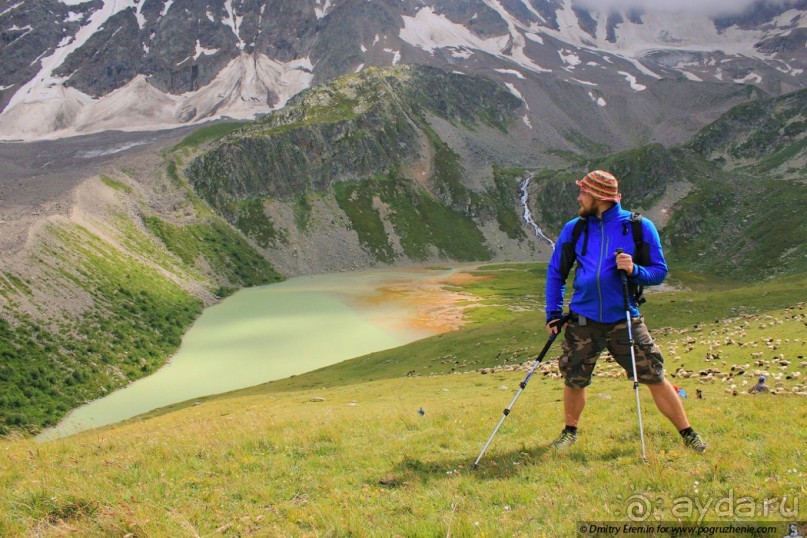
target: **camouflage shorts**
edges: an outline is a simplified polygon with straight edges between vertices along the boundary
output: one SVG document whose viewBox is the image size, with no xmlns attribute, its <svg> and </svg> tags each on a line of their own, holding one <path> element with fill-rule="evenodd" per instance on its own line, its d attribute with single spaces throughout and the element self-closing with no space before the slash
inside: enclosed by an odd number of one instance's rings
<svg viewBox="0 0 807 538">
<path fill-rule="evenodd" d="M 633 372 L 629 340 L 626 322 L 605 324 L 588 321 L 585 325 L 581 325 L 576 321 L 570 320 L 565 331 L 565 337 L 562 343 L 563 354 L 559 360 L 559 367 L 567 386 L 574 388 L 583 388 L 589 385 L 596 362 L 603 349 L 607 348 L 616 361 L 626 372 L 629 379 L 633 380 Z M 663 358 L 641 317 L 632 319 L 632 334 L 635 345 L 634 350 L 639 383 L 654 384 L 662 382 L 664 377 Z"/>
</svg>

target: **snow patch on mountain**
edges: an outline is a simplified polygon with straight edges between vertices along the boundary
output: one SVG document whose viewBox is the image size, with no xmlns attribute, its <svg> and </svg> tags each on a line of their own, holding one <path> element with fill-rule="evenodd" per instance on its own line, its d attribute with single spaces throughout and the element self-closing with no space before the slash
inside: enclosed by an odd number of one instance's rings
<svg viewBox="0 0 807 538">
<path fill-rule="evenodd" d="M 400 62 L 401 56 L 400 51 L 388 48 L 385 48 L 384 51 L 393 55 L 392 64 L 392 65 L 396 65 Z"/>
<path fill-rule="evenodd" d="M 475 53 L 471 50 L 466 48 L 457 48 L 449 47 L 450 52 L 453 57 L 457 58 L 468 59 Z"/>
<path fill-rule="evenodd" d="M 24 32 L 14 37 L 8 44 L 9 45 L 23 38 L 34 30 L 32 26 L 28 25 L 21 27 L 15 25 L 6 30 L 9 32 L 23 31 Z"/>
<path fill-rule="evenodd" d="M 578 55 L 573 52 L 566 49 L 562 49 L 557 52 L 561 59 L 570 69 L 574 69 L 574 67 L 581 64 L 581 61 Z"/>
<path fill-rule="evenodd" d="M 525 31 L 524 36 L 528 39 L 542 45 L 544 44 L 543 38 L 540 37 L 540 35 L 530 32 L 526 32 Z"/>
<path fill-rule="evenodd" d="M 320 19 L 324 18 L 327 13 L 329 8 L 331 5 L 331 0 L 325 0 L 323 7 L 319 7 L 322 2 L 321 0 L 317 0 L 317 7 L 314 8 L 317 18 Z"/>
<path fill-rule="evenodd" d="M 7 111 L 15 106 L 25 103 L 30 100 L 39 101 L 59 98 L 65 95 L 62 86 L 65 79 L 53 76 L 53 72 L 64 62 L 68 55 L 82 47 L 112 16 L 122 11 L 136 6 L 136 0 L 105 0 L 101 8 L 92 14 L 86 24 L 79 29 L 75 36 L 66 36 L 52 54 L 40 60 L 41 70 L 29 81 L 20 88 L 10 100 L 5 110 Z M 83 3 L 76 0 L 60 0 L 64 3 L 71 6 Z"/>
<path fill-rule="evenodd" d="M 520 79 L 525 79 L 524 75 L 520 72 L 516 70 L 510 69 L 495 69 L 495 71 L 504 74 L 508 74 L 513 75 Z"/>
<path fill-rule="evenodd" d="M 234 9 L 232 0 L 226 0 L 224 5 L 227 17 L 222 20 L 223 23 L 231 28 L 236 38 L 238 48 L 243 51 L 246 45 L 246 44 L 242 39 L 240 35 L 240 27 L 243 17 L 238 15 Z"/>
<path fill-rule="evenodd" d="M 220 49 L 209 49 L 201 46 L 200 42 L 197 38 L 195 49 L 195 53 L 193 57 L 194 60 L 197 60 L 200 56 L 205 55 L 212 55 L 218 52 Z"/>
<path fill-rule="evenodd" d="M 78 22 L 82 20 L 83 20 L 84 16 L 83 14 L 70 11 L 67 16 L 64 20 L 64 22 L 70 23 L 71 22 Z"/>
<path fill-rule="evenodd" d="M 727 54 L 741 54 L 756 58 L 765 57 L 753 45 L 774 30 L 791 27 L 794 17 L 800 21 L 803 13 L 794 9 L 789 18 L 784 15 L 777 18 L 769 31 L 746 30 L 733 26 L 719 31 L 711 19 L 695 12 L 681 12 L 672 17 L 668 13 L 653 10 L 642 13 L 642 24 L 631 22 L 627 17 L 615 27 L 615 41 L 608 41 L 606 34 L 610 12 L 606 10 L 591 13 L 597 23 L 597 30 L 594 37 L 580 28 L 570 0 L 565 0 L 563 9 L 558 10 L 558 22 L 560 30 L 545 27 L 544 32 L 567 43 L 585 49 L 614 53 L 624 58 L 640 58 L 648 52 L 667 49 L 698 51 L 720 50 Z"/>
<path fill-rule="evenodd" d="M 596 103 L 597 105 L 601 107 L 605 107 L 607 104 L 606 100 L 602 97 L 601 96 L 597 96 L 591 91 L 589 91 L 588 94 L 592 101 Z"/>
<path fill-rule="evenodd" d="M 646 86 L 638 83 L 636 77 L 629 73 L 624 71 L 618 71 L 618 74 L 622 75 L 628 82 L 631 88 L 635 91 L 642 91 L 646 89 Z"/>
<path fill-rule="evenodd" d="M 738 79 L 734 79 L 734 83 L 752 83 L 761 84 L 763 80 L 761 76 L 756 73 L 752 72 L 742 78 Z"/>
<path fill-rule="evenodd" d="M 146 19 L 142 12 L 143 5 L 145 4 L 145 1 L 136 3 L 135 15 L 138 25 L 141 30 L 145 27 Z"/>
<path fill-rule="evenodd" d="M 529 106 L 525 99 L 523 97 L 519 90 L 511 83 L 505 83 L 505 85 L 510 92 L 524 103 L 526 111 L 527 110 L 529 110 Z"/>
<path fill-rule="evenodd" d="M 409 44 L 423 49 L 432 54 L 439 48 L 475 49 L 509 61 L 534 72 L 552 72 L 536 63 L 524 53 L 525 40 L 512 18 L 496 1 L 486 0 L 487 4 L 501 11 L 511 29 L 510 34 L 483 39 L 462 25 L 452 22 L 444 16 L 435 13 L 432 7 L 423 7 L 413 17 L 403 15 L 404 25 L 400 32 L 399 37 Z M 509 48 L 511 52 L 507 55 L 504 51 Z"/>
<path fill-rule="evenodd" d="M 290 98 L 311 85 L 313 65 L 308 57 L 285 63 L 273 60 L 264 55 L 243 53 L 225 67 L 213 82 L 199 90 L 177 96 L 163 92 L 152 86 L 144 75 L 139 75 L 124 86 L 98 99 L 93 98 L 73 88 L 65 87 L 60 80 L 51 77 L 48 92 L 38 99 L 20 100 L 0 114 L 0 140 L 55 138 L 108 130 L 135 130 L 171 128 L 183 123 L 229 118 L 243 120 L 253 119 L 258 114 L 282 107 Z M 274 95 L 276 100 L 267 104 L 267 95 Z"/>
<path fill-rule="evenodd" d="M 410 44 L 433 54 L 436 49 L 449 47 L 477 49 L 499 57 L 509 41 L 509 35 L 498 36 L 487 39 L 481 38 L 462 25 L 454 23 L 444 16 L 435 13 L 432 7 L 426 7 L 419 10 L 414 17 L 403 16 L 404 27 L 400 31 L 399 37 Z"/>
</svg>

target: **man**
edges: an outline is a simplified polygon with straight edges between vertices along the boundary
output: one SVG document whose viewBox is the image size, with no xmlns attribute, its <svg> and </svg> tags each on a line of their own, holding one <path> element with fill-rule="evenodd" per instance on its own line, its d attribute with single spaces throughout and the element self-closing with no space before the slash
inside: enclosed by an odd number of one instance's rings
<svg viewBox="0 0 807 538">
<path fill-rule="evenodd" d="M 751 394 L 760 393 L 768 393 L 769 389 L 766 383 L 766 378 L 764 375 L 758 377 L 758 383 L 753 386 L 748 392 Z"/>
<path fill-rule="evenodd" d="M 630 282 L 643 286 L 660 284 L 666 276 L 667 269 L 656 228 L 647 218 L 642 219 L 642 240 L 649 248 L 649 263 L 643 266 L 634 263 L 633 256 L 636 245 L 632 235 L 631 213 L 621 209 L 617 178 L 605 171 L 595 169 L 579 181 L 579 217 L 567 223 L 562 230 L 548 268 L 546 284 L 546 327 L 549 334 L 559 333 L 565 291 L 566 277 L 576 256 L 577 263 L 570 306 L 571 316 L 566 327 L 559 367 L 565 380 L 564 395 L 565 428 L 552 447 L 568 447 L 578 439 L 577 426 L 586 402 L 586 387 L 590 384 L 595 362 L 605 347 L 633 380 L 633 373 L 623 291 L 619 271 L 625 271 Z M 670 420 L 683 437 L 686 446 L 698 452 L 704 452 L 707 445 L 691 427 L 681 401 L 673 387 L 664 377 L 663 359 L 640 315 L 635 299 L 631 297 L 630 311 L 638 382 L 648 386 L 658 410 Z M 585 227 L 574 245 L 562 246 L 570 241 L 578 219 L 586 219 Z"/>
</svg>

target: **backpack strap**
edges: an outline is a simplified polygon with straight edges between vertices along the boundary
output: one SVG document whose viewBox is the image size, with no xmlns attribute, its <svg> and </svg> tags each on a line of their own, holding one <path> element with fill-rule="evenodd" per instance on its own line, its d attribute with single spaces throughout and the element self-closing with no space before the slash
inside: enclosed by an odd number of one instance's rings
<svg viewBox="0 0 807 538">
<path fill-rule="evenodd" d="M 633 212 L 630 221 L 631 231 L 635 245 L 634 255 L 633 258 L 635 263 L 641 266 L 650 265 L 650 253 L 649 244 L 643 240 L 643 233 L 642 216 L 637 212 Z M 632 296 L 637 305 L 643 304 L 646 300 L 643 294 L 643 286 L 629 280 L 629 289 Z"/>
<path fill-rule="evenodd" d="M 577 257 L 575 248 L 581 233 L 585 232 L 584 237 L 584 241 L 581 254 L 585 256 L 588 239 L 587 218 L 579 217 L 572 231 L 571 239 L 562 245 L 561 260 L 559 270 L 560 275 L 563 281 L 567 280 L 569 273 L 574 265 Z"/>
<path fill-rule="evenodd" d="M 633 212 L 630 221 L 632 234 L 636 248 L 635 253 L 640 265 L 645 265 L 649 264 L 649 245 L 646 244 L 643 239 L 643 233 L 642 218 L 641 214 L 637 212 Z"/>
</svg>

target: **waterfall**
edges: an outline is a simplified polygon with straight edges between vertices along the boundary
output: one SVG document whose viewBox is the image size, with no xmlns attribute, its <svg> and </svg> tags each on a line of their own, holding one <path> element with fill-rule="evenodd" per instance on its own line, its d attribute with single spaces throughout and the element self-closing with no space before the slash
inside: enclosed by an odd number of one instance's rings
<svg viewBox="0 0 807 538">
<path fill-rule="evenodd" d="M 545 239 L 552 247 L 554 249 L 555 245 L 553 241 L 543 234 L 542 230 L 535 222 L 532 216 L 532 214 L 528 206 L 528 196 L 527 189 L 530 182 L 533 178 L 533 174 L 530 174 L 525 177 L 521 187 L 521 198 L 520 198 L 523 208 L 523 217 L 527 224 L 532 227 L 537 237 Z"/>
</svg>

